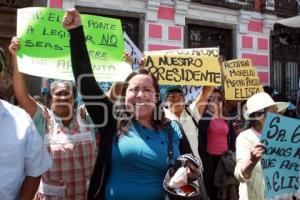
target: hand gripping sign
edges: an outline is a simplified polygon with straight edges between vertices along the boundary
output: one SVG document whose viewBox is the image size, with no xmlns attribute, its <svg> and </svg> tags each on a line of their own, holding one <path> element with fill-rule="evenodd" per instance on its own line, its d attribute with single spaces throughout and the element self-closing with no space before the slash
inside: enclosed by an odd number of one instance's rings
<svg viewBox="0 0 300 200">
<path fill-rule="evenodd" d="M 265 151 L 263 156 L 261 160 L 261 164 L 263 171 L 265 183 L 265 194 L 268 199 L 275 197 L 284 196 L 300 195 L 300 122 L 299 120 L 286 117 L 279 115 L 268 113 L 264 126 L 261 137 L 261 142 L 265 144 Z"/>
<path fill-rule="evenodd" d="M 263 88 L 261 83 L 258 77 L 254 66 L 252 65 L 251 60 L 247 59 L 234 59 L 236 60 L 231 60 L 223 62 L 223 71 L 225 79 L 224 78 L 225 99 L 230 100 L 246 100 L 253 95 L 260 92 L 263 92 Z"/>
</svg>

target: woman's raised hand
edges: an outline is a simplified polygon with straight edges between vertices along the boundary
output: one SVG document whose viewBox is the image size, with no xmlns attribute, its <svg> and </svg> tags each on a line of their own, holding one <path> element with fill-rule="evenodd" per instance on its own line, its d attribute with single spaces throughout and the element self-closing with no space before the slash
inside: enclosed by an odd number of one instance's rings
<svg viewBox="0 0 300 200">
<path fill-rule="evenodd" d="M 15 56 L 16 56 L 16 54 L 20 47 L 20 45 L 19 41 L 17 37 L 12 37 L 11 42 L 9 46 L 9 50 L 12 55 Z"/>
<path fill-rule="evenodd" d="M 70 9 L 66 11 L 63 18 L 63 22 L 62 22 L 65 29 L 69 30 L 81 26 L 81 21 L 80 14 L 77 10 L 73 8 L 74 9 Z"/>
<path fill-rule="evenodd" d="M 143 56 L 138 62 L 138 63 L 140 67 L 140 68 L 144 68 L 145 66 L 147 57 L 143 54 Z"/>
</svg>

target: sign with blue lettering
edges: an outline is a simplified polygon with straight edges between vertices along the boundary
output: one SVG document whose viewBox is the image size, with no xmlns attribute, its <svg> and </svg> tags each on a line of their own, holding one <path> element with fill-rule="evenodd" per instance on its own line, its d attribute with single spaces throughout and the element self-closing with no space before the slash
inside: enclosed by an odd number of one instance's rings
<svg viewBox="0 0 300 200">
<path fill-rule="evenodd" d="M 253 95 L 257 93 L 262 92 L 264 91 L 260 80 L 258 76 L 256 70 L 254 65 L 253 67 L 251 60 L 249 59 L 234 59 L 236 60 L 231 60 L 223 62 L 223 72 L 225 77 L 224 81 L 225 99 L 228 100 L 246 100 Z"/>
<path fill-rule="evenodd" d="M 261 142 L 265 144 L 265 151 L 261 161 L 264 176 L 265 184 L 265 195 L 267 198 L 271 198 L 283 195 L 291 194 L 295 194 L 299 190 L 300 180 L 299 173 L 300 175 L 300 120 L 298 120 L 270 113 L 268 113 L 264 126 L 261 137 Z"/>
</svg>

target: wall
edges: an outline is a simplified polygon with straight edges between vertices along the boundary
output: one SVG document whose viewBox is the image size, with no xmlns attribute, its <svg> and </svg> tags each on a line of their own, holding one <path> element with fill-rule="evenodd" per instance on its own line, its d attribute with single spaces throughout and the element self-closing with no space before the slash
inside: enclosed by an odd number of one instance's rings
<svg viewBox="0 0 300 200">
<path fill-rule="evenodd" d="M 277 18 L 273 15 L 260 13 L 255 11 L 235 10 L 210 6 L 202 5 L 190 2 L 190 0 L 77 0 L 75 4 L 75 0 L 49 0 L 47 4 L 51 7 L 69 8 L 73 6 L 82 6 L 96 8 L 109 9 L 118 11 L 130 12 L 145 13 L 144 35 L 139 36 L 144 38 L 144 51 L 181 48 L 185 48 L 184 30 L 186 23 L 186 19 L 191 19 L 196 20 L 207 25 L 216 26 L 224 26 L 234 30 L 233 41 L 234 39 L 234 57 L 239 58 L 250 58 L 256 67 L 259 76 L 263 84 L 270 84 L 270 43 L 269 38 L 272 27 Z"/>
</svg>

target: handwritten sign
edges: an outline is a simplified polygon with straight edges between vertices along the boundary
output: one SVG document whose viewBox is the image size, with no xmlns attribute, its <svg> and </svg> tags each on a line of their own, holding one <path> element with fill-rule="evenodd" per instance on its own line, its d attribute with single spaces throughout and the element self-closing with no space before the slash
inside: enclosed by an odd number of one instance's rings
<svg viewBox="0 0 300 200">
<path fill-rule="evenodd" d="M 237 60 L 232 60 L 223 62 L 223 70 L 225 77 L 226 75 L 226 79 L 224 82 L 225 95 L 225 99 L 230 100 L 245 100 L 257 93 L 262 92 L 264 91 L 260 81 L 256 73 L 256 71 L 254 67 L 249 59 L 235 59 Z"/>
<path fill-rule="evenodd" d="M 300 176 L 299 178 L 300 170 L 300 120 L 298 120 L 270 113 L 268 113 L 262 133 L 261 138 L 261 142 L 265 144 L 266 147 L 265 152 L 261 160 L 262 167 L 265 181 L 265 193 L 268 198 L 272 198 L 279 195 L 296 193 L 299 189 L 300 183 Z"/>
<path fill-rule="evenodd" d="M 127 32 L 124 32 L 125 48 L 127 52 L 129 52 L 132 57 L 132 65 L 131 65 L 133 70 L 136 70 L 140 68 L 139 63 L 140 60 L 143 56 L 142 52 L 140 51 L 134 43 L 129 37 L 126 33 Z"/>
<path fill-rule="evenodd" d="M 21 47 L 18 53 L 18 62 L 20 71 L 28 74 L 57 79 L 73 80 L 73 77 L 70 58 L 70 48 L 69 43 L 70 37 L 69 32 L 64 29 L 62 25 L 62 19 L 64 14 L 63 10 L 52 9 L 48 8 L 25 8 L 18 9 L 17 24 L 17 35 L 20 40 Z M 95 76 L 98 81 L 119 81 L 124 80 L 127 75 L 132 71 L 130 65 L 125 62 L 123 56 L 125 45 L 120 20 L 90 15 L 81 15 L 81 19 L 84 29 L 86 42 L 93 69 Z"/>
<path fill-rule="evenodd" d="M 145 68 L 149 70 L 158 80 L 160 84 L 167 85 L 221 85 L 221 71 L 218 59 L 219 57 L 219 48 L 204 48 L 202 49 L 180 49 L 176 50 L 154 51 L 145 52 L 146 58 Z"/>
</svg>

